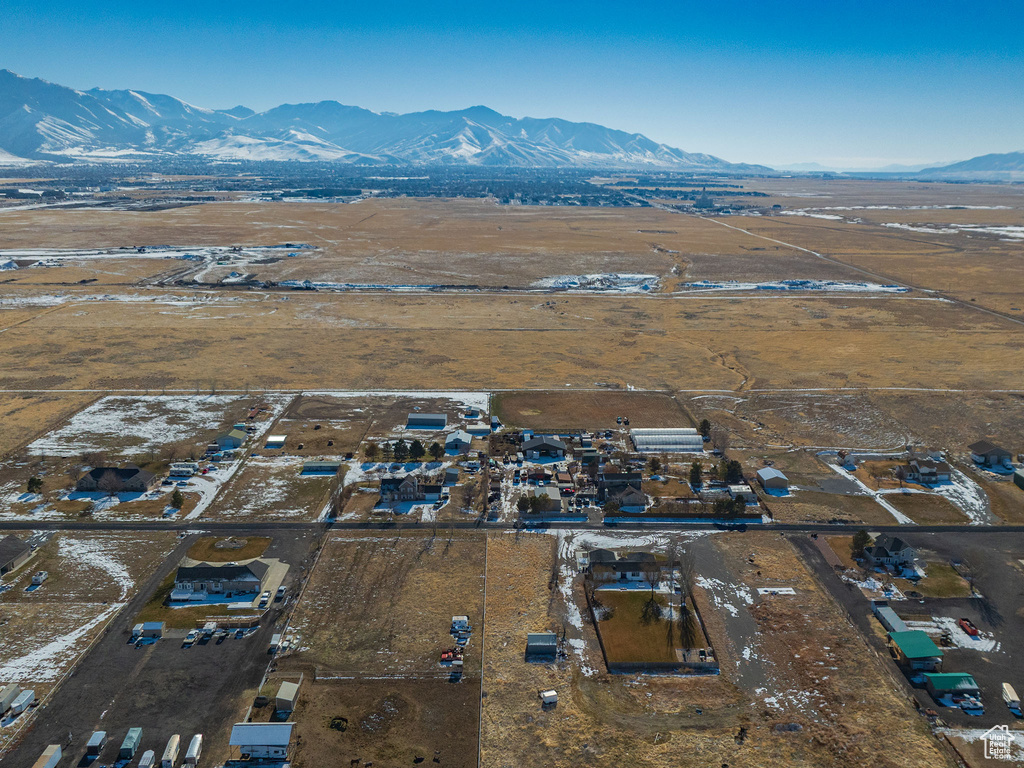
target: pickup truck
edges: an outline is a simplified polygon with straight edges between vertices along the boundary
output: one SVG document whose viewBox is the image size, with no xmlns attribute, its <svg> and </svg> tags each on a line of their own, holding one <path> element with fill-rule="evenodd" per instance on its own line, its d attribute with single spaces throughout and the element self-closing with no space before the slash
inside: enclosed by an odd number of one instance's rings
<svg viewBox="0 0 1024 768">
<path fill-rule="evenodd" d="M 264 591 L 260 597 L 259 606 L 261 608 L 266 607 L 269 603 L 271 596 L 269 591 Z"/>
<path fill-rule="evenodd" d="M 184 643 L 185 646 L 191 646 L 198 640 L 199 636 L 199 631 L 194 629 L 189 631 L 185 638 Z"/>
</svg>

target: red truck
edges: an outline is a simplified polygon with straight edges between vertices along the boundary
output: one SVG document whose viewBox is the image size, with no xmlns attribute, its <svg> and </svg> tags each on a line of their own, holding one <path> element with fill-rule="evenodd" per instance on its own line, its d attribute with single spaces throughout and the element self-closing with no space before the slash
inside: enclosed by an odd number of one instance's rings
<svg viewBox="0 0 1024 768">
<path fill-rule="evenodd" d="M 978 629 L 968 618 L 960 618 L 958 622 L 959 625 L 962 630 L 972 637 L 976 637 L 980 634 Z"/>
</svg>

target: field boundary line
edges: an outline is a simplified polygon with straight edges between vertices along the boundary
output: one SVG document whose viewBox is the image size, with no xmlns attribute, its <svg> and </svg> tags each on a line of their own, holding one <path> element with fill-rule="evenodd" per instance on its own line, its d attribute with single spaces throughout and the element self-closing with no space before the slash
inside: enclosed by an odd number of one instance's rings
<svg viewBox="0 0 1024 768">
<path fill-rule="evenodd" d="M 484 582 L 483 599 L 482 603 L 480 636 L 481 640 L 480 685 L 478 711 L 478 741 L 477 768 L 480 768 L 482 759 L 482 741 L 483 721 L 482 714 L 484 691 L 484 671 L 486 624 L 487 579 L 488 563 L 489 533 L 485 533 L 485 563 L 483 575 Z"/>
</svg>

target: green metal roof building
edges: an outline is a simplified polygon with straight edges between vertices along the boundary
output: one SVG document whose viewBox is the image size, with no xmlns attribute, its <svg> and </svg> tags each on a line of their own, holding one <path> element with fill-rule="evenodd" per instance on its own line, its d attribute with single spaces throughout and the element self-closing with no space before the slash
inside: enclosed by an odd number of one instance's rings
<svg viewBox="0 0 1024 768">
<path fill-rule="evenodd" d="M 965 673 L 925 673 L 926 686 L 930 694 L 941 696 L 948 693 L 957 693 L 975 695 L 980 694 L 980 690 L 972 675 Z"/>
<path fill-rule="evenodd" d="M 913 670 L 925 670 L 935 672 L 941 670 L 943 653 L 926 633 L 920 630 L 905 630 L 903 631 L 893 631 L 888 634 L 887 644 L 891 653 L 898 663 Z"/>
</svg>

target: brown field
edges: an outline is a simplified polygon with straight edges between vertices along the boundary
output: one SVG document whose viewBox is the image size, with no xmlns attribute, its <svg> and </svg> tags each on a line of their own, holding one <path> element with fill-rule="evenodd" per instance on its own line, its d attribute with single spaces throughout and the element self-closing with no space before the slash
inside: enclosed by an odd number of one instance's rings
<svg viewBox="0 0 1024 768">
<path fill-rule="evenodd" d="M 529 392 L 501 392 L 492 397 L 492 408 L 503 424 L 514 427 L 547 430 L 576 430 L 617 429 L 623 427 L 615 421 L 620 417 L 630 418 L 630 427 L 691 427 L 696 426 L 674 397 L 669 394 L 607 391 L 585 392 Z"/>
<path fill-rule="evenodd" d="M 853 523 L 861 522 L 868 526 L 875 525 L 893 525 L 896 521 L 890 513 L 871 498 L 864 496 L 853 496 L 832 494 L 819 491 L 799 490 L 787 497 L 780 498 L 772 497 L 762 498 L 772 512 L 777 522 L 826 522 L 838 520 Z"/>
<path fill-rule="evenodd" d="M 888 494 L 884 497 L 898 509 L 919 524 L 932 524 L 965 523 L 969 520 L 964 513 L 944 497 L 931 494 Z"/>
<path fill-rule="evenodd" d="M 299 700 L 291 719 L 296 722 L 294 733 L 297 743 L 289 762 L 297 768 L 317 768 L 328 765 L 376 765 L 412 766 L 418 758 L 425 758 L 423 765 L 436 765 L 432 759 L 437 756 L 441 765 L 470 768 L 476 765 L 479 681 L 456 684 L 432 680 L 399 679 L 377 680 L 311 680 L 307 679 L 300 691 Z"/>
<path fill-rule="evenodd" d="M 335 296 L 299 293 L 202 304 L 199 308 L 153 303 L 71 302 L 0 334 L 1 386 L 8 387 L 162 388 L 289 387 L 487 389 L 517 387 L 593 387 L 596 381 L 654 389 L 747 389 L 759 387 L 906 387 L 1011 388 L 1019 384 L 1004 362 L 1024 345 L 1024 329 L 991 316 L 968 314 L 953 305 L 892 298 L 864 301 L 829 298 L 798 300 L 758 298 L 735 303 L 706 298 L 679 300 L 648 297 L 573 296 L 545 302 L 508 296 Z M 131 344 L 136 357 L 128 368 L 86 339 L 102 331 L 108 345 Z M 935 345 L 957 346 L 956 358 L 935 358 Z M 758 326 L 758 334 L 746 337 L 741 328 Z M 897 333 L 902 340 L 898 350 L 890 342 Z"/>
<path fill-rule="evenodd" d="M 440 675 L 439 653 L 453 642 L 448 633 L 451 615 L 469 615 L 472 626 L 479 627 L 482 605 L 484 543 L 482 537 L 460 532 L 448 542 L 446 531 L 439 531 L 436 539 L 427 534 L 331 535 L 306 587 L 292 622 L 307 650 L 288 656 L 281 666 L 293 670 L 319 670 L 319 675 Z M 479 678 L 480 638 L 477 632 L 470 642 L 465 661 L 466 676 Z"/>
<path fill-rule="evenodd" d="M 989 480 L 976 474 L 970 475 L 982 488 L 990 500 L 992 512 L 999 518 L 1007 523 L 1016 524 L 1024 523 L 1024 490 L 1018 487 L 1011 481 L 999 481 Z"/>
<path fill-rule="evenodd" d="M 672 663 L 677 661 L 676 648 L 680 645 L 678 635 L 669 633 L 670 622 L 663 620 L 643 621 L 642 616 L 643 606 L 650 598 L 650 593 L 646 591 L 627 592 L 621 593 L 602 591 L 599 595 L 601 603 L 612 611 L 612 615 L 599 621 L 597 627 L 609 664 L 620 663 L 644 663 L 653 662 Z M 664 598 L 657 601 L 664 606 Z"/>
<path fill-rule="evenodd" d="M 524 633 L 560 627 L 558 599 L 549 589 L 552 547 L 545 535 L 492 535 L 488 551 L 488 584 L 481 765 L 498 767 L 537 764 L 557 766 L 634 764 L 647 766 L 770 765 L 947 765 L 941 753 L 908 702 L 879 680 L 886 674 L 837 606 L 823 595 L 788 543 L 771 535 L 715 537 L 715 544 L 747 584 L 793 584 L 801 592 L 797 599 L 753 606 L 765 644 L 760 650 L 778 670 L 776 685 L 824 691 L 833 699 L 811 718 L 799 710 L 800 704 L 780 699 L 781 709 L 759 706 L 730 680 L 731 660 L 715 611 L 702 604 L 724 670 L 720 676 L 701 677 L 583 674 L 575 659 L 555 665 L 528 664 L 523 661 Z M 898 759 L 889 756 L 874 735 L 891 727 L 905 747 Z M 560 694 L 556 708 L 542 711 L 536 692 L 552 687 Z M 775 723 L 801 722 L 803 730 L 798 737 L 774 731 Z M 583 632 L 590 656 L 598 646 L 592 624 L 586 623 Z M 819 642 L 826 646 L 828 673 L 821 674 Z M 752 545 L 757 554 L 757 565 L 743 565 Z"/>
<path fill-rule="evenodd" d="M 91 403 L 97 396 L 82 394 L 63 394 L 0 394 L 0 423 L 3 427 L 0 431 L 0 456 L 7 456 L 58 424 L 64 419 Z M 5 315 L 0 312 L 0 322 Z"/>
</svg>

